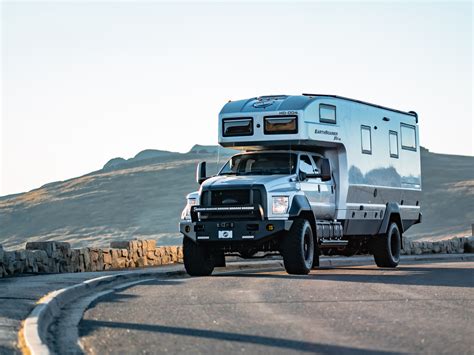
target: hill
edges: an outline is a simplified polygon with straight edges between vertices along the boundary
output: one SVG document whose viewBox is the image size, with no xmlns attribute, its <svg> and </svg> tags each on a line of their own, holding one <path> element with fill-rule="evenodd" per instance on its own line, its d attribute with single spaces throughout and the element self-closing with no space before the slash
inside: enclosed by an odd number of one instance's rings
<svg viewBox="0 0 474 355">
<path fill-rule="evenodd" d="M 181 242 L 177 226 L 187 193 L 199 189 L 194 180 L 196 163 L 203 160 L 208 161 L 210 173 L 217 171 L 216 157 L 216 146 L 196 146 L 186 154 L 152 150 L 142 151 L 132 159 L 115 158 L 108 162 L 102 169 L 80 177 L 64 181 L 51 183 L 26 193 L 0 197 L 0 244 L 7 248 L 19 247 L 27 241 L 58 240 L 71 242 L 74 246 L 97 245 L 107 245 L 110 240 L 127 239 L 133 237 L 157 239 L 160 244 L 177 244 Z M 422 159 L 423 193 L 422 207 L 423 213 L 423 223 L 412 228 L 408 234 L 416 238 L 433 237 L 469 233 L 474 219 L 474 157 L 435 154 L 423 149 L 421 153 Z M 221 165 L 233 151 L 229 149 L 220 149 Z"/>
</svg>

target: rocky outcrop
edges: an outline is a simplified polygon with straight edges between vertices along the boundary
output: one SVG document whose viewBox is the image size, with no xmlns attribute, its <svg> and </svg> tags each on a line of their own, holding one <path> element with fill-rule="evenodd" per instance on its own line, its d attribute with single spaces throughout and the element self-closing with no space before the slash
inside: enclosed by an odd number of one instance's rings
<svg viewBox="0 0 474 355">
<path fill-rule="evenodd" d="M 112 242 L 109 248 L 90 248 L 72 249 L 69 243 L 61 242 L 37 242 L 27 243 L 25 250 L 5 251 L 0 245 L 0 277 L 16 275 L 27 273 L 55 273 L 96 271 L 120 269 L 153 266 L 170 264 L 182 261 L 182 248 L 175 246 L 166 246 L 156 247 L 156 240 L 134 240 L 125 242 Z"/>
</svg>

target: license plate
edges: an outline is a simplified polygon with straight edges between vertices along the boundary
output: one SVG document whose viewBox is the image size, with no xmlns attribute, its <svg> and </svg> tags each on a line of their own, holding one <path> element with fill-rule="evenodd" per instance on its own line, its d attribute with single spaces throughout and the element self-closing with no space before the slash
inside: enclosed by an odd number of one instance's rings
<svg viewBox="0 0 474 355">
<path fill-rule="evenodd" d="M 233 237 L 233 232 L 231 231 L 223 230 L 219 230 L 218 233 L 218 238 L 221 239 L 232 239 Z"/>
</svg>

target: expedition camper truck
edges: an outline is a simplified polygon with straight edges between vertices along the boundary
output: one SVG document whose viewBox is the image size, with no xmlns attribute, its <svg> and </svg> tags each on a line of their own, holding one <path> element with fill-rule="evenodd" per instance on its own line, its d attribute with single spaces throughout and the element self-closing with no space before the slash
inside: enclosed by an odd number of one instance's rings
<svg viewBox="0 0 474 355">
<path fill-rule="evenodd" d="M 198 165 L 197 179 L 201 186 L 198 192 L 190 193 L 180 221 L 180 232 L 184 235 L 183 242 L 184 263 L 188 274 L 196 276 L 211 274 L 215 266 L 225 266 L 225 255 L 238 255 L 246 259 L 260 252 L 258 256 L 281 253 L 287 273 L 304 275 L 319 265 L 319 255 L 336 255 L 373 254 L 378 267 L 396 267 L 399 263 L 402 235 L 411 225 L 421 222 L 420 202 L 421 192 L 420 152 L 417 113 L 405 112 L 339 96 L 303 94 L 298 96 L 265 96 L 226 103 L 219 115 L 219 144 L 224 147 L 240 148 L 244 151 L 231 158 L 215 176 L 207 177 L 205 161 Z"/>
</svg>

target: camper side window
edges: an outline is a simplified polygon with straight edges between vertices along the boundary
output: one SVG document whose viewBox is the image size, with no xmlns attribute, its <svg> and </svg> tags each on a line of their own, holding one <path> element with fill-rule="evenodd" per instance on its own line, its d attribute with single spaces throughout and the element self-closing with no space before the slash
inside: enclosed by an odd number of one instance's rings
<svg viewBox="0 0 474 355">
<path fill-rule="evenodd" d="M 398 133 L 394 131 L 389 131 L 389 141 L 390 157 L 394 158 L 398 158 L 399 157 L 398 146 Z"/>
<path fill-rule="evenodd" d="M 361 128 L 361 145 L 362 153 L 367 154 L 372 154 L 371 135 L 371 127 L 362 125 Z"/>
<path fill-rule="evenodd" d="M 320 122 L 325 123 L 331 123 L 335 124 L 336 122 L 336 106 L 324 104 L 320 104 L 319 107 L 319 118 Z"/>
<path fill-rule="evenodd" d="M 235 136 L 242 136 L 253 135 L 253 118 L 249 117 L 245 117 L 241 118 L 234 118 L 224 119 L 222 127 L 223 133 L 222 131 L 224 137 Z"/>
<path fill-rule="evenodd" d="M 402 149 L 414 151 L 416 151 L 417 148 L 416 135 L 415 127 L 410 125 L 404 124 L 402 122 L 401 127 L 401 143 Z"/>
</svg>

